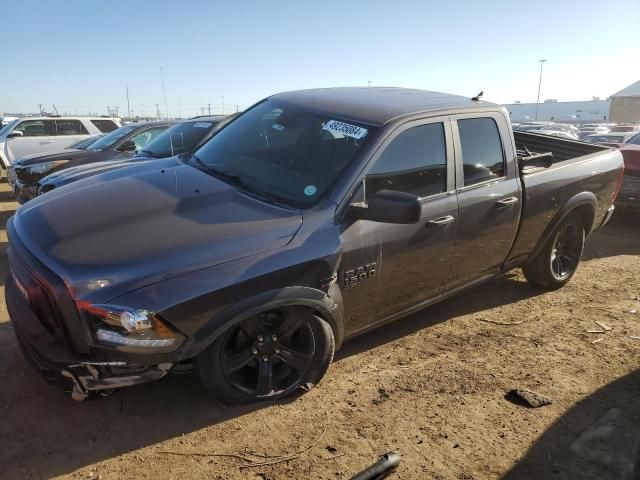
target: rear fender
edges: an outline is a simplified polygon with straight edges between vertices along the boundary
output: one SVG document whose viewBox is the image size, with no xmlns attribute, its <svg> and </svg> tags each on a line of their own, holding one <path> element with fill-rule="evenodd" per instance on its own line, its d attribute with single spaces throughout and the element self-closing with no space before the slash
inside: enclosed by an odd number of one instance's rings
<svg viewBox="0 0 640 480">
<path fill-rule="evenodd" d="M 535 247 L 529 256 L 529 261 L 535 259 L 561 223 L 566 219 L 568 215 L 576 211 L 579 213 L 585 228 L 585 235 L 588 236 L 592 231 L 594 225 L 596 213 L 598 209 L 598 203 L 597 198 L 593 192 L 581 192 L 570 199 L 556 214 L 545 230 Z"/>
</svg>

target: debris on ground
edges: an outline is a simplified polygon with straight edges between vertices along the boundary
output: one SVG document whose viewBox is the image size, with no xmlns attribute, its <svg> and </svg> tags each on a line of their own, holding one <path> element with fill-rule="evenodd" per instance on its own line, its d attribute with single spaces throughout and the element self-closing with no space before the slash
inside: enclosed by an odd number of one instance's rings
<svg viewBox="0 0 640 480">
<path fill-rule="evenodd" d="M 612 329 L 613 328 L 602 322 L 598 320 L 593 321 L 604 330 L 607 331 L 611 331 Z"/>
<path fill-rule="evenodd" d="M 592 341 L 591 343 L 593 344 L 598 343 L 604 340 L 604 337 L 601 337 L 597 339 Z"/>
<path fill-rule="evenodd" d="M 536 408 L 552 404 L 552 401 L 548 398 L 538 393 L 524 389 L 511 389 L 505 396 L 506 399 L 511 402 L 520 405 L 527 406 L 532 408 Z"/>
<path fill-rule="evenodd" d="M 390 452 L 381 456 L 379 460 L 374 464 L 353 476 L 350 480 L 370 480 L 384 478 L 400 464 L 401 459 L 400 455 L 394 452 Z"/>
</svg>

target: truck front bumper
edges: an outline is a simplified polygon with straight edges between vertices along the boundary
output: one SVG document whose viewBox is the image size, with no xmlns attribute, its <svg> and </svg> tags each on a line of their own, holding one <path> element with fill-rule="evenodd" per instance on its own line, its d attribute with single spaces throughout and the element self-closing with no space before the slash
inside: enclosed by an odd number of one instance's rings
<svg viewBox="0 0 640 480">
<path fill-rule="evenodd" d="M 8 310 L 21 351 L 33 367 L 48 381 L 61 387 L 75 400 L 82 401 L 94 393 L 98 393 L 159 379 L 165 376 L 174 364 L 164 363 L 152 365 L 141 363 L 118 361 L 106 361 L 91 355 L 82 355 L 74 353 L 61 341 L 49 332 L 34 313 L 25 297 L 15 284 L 11 274 L 6 281 L 5 296 Z"/>
</svg>

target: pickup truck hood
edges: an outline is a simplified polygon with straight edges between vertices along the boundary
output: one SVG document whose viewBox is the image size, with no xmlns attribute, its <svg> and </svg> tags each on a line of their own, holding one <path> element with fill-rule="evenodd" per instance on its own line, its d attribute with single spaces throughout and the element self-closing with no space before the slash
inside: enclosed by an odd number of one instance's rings
<svg viewBox="0 0 640 480">
<path fill-rule="evenodd" d="M 193 167 L 170 159 L 174 162 L 156 161 L 134 167 L 136 174 L 118 176 L 113 172 L 83 180 L 71 188 L 60 188 L 33 200 L 19 209 L 13 220 L 16 233 L 31 252 L 66 282 L 75 297 L 104 302 L 138 288 L 194 271 L 285 246 L 302 225 L 302 217 L 299 212 L 264 203 Z"/>
<path fill-rule="evenodd" d="M 133 165 L 141 161 L 149 161 L 149 158 L 135 158 L 120 160 L 115 160 L 91 163 L 84 165 L 80 165 L 55 172 L 42 179 L 39 183 L 43 185 L 47 184 L 59 187 L 78 180 L 109 171 Z"/>
<path fill-rule="evenodd" d="M 95 155 L 97 152 L 78 149 L 65 149 L 59 151 L 49 152 L 45 154 L 40 153 L 36 154 L 32 154 L 21 157 L 14 162 L 14 166 L 18 167 L 31 165 L 51 161 L 67 159 L 89 158 Z"/>
</svg>

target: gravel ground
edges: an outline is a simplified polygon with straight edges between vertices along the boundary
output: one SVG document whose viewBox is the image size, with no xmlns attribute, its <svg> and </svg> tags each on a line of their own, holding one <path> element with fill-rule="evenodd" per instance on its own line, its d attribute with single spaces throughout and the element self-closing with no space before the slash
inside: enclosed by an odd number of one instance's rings
<svg viewBox="0 0 640 480">
<path fill-rule="evenodd" d="M 404 479 L 575 478 L 575 443 L 585 430 L 615 406 L 634 418 L 640 418 L 638 395 L 640 340 L 631 338 L 640 335 L 640 217 L 618 212 L 609 226 L 590 237 L 580 269 L 570 284 L 558 292 L 543 292 L 528 285 L 518 270 L 347 343 L 319 387 L 302 396 L 284 403 L 229 409 L 212 404 L 194 375 L 171 375 L 162 381 L 129 389 L 107 397 L 77 404 L 39 378 L 19 353 L 3 300 L 0 304 L 0 465 L 3 479 L 72 478 L 335 479 L 348 478 L 392 449 L 402 455 L 402 464 L 390 478 Z M 553 404 L 532 410 L 506 401 L 505 394 L 512 388 L 531 389 L 551 399 Z M 3 224 L 16 208 L 4 183 L 0 187 L 0 220 Z M 295 457 L 272 465 L 256 466 L 241 458 L 213 454 L 233 454 L 267 462 Z M 593 468 L 579 478 L 628 478 L 600 475 Z M 595 319 L 613 328 L 604 334 L 586 332 L 599 329 Z M 5 255 L 0 258 L 0 279 L 7 275 Z M 6 233 L 2 230 L 0 238 L 6 249 Z"/>
</svg>

